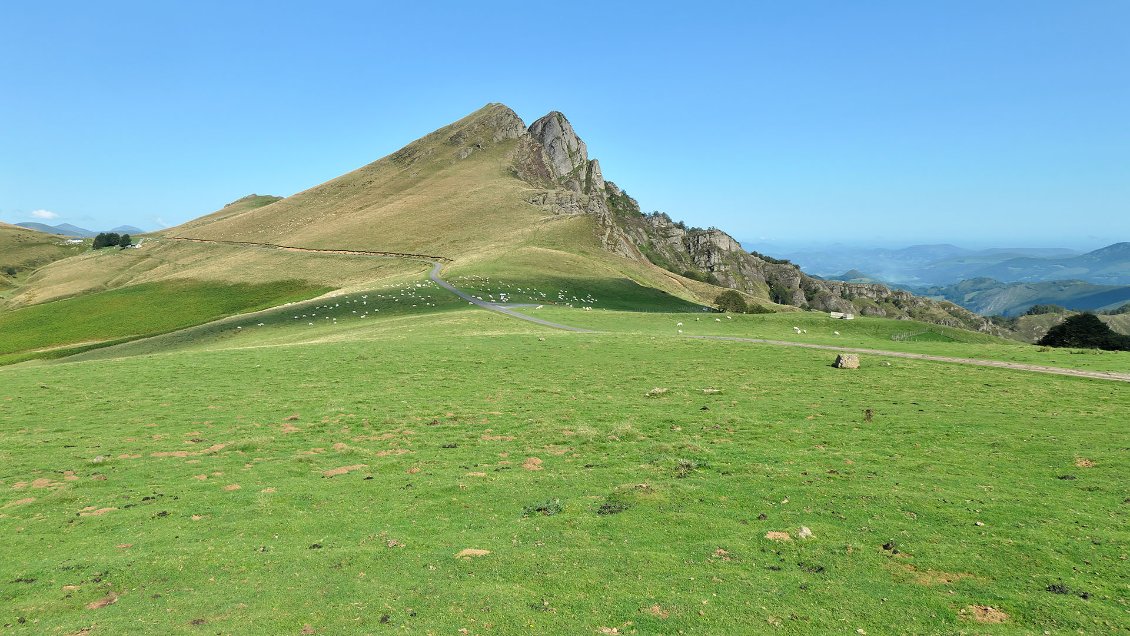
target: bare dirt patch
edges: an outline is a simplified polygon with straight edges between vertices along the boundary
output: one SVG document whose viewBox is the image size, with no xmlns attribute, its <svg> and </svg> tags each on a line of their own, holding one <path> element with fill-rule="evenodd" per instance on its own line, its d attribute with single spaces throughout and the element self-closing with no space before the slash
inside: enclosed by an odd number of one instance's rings
<svg viewBox="0 0 1130 636">
<path fill-rule="evenodd" d="M 658 604 L 654 604 L 642 610 L 653 616 L 663 619 L 668 619 L 670 612 Z"/>
<path fill-rule="evenodd" d="M 32 497 L 15 500 L 8 503 L 3 506 L 5 508 L 13 506 L 17 506 L 27 504 L 36 501 L 36 498 Z"/>
<path fill-rule="evenodd" d="M 514 436 L 500 435 L 487 435 L 485 434 L 480 437 L 484 441 L 512 441 L 516 438 Z"/>
<path fill-rule="evenodd" d="M 299 432 L 301 429 L 298 427 L 288 423 L 283 423 L 281 426 L 281 432 L 285 434 Z"/>
<path fill-rule="evenodd" d="M 971 605 L 959 611 L 959 615 L 963 618 L 973 620 L 980 623 L 1002 623 L 1007 621 L 1009 617 L 1006 613 L 998 609 L 988 606 L 983 606 Z"/>
<path fill-rule="evenodd" d="M 766 533 L 765 538 L 770 540 L 777 541 L 791 541 L 792 539 L 791 535 L 787 532 L 774 531 L 770 531 Z"/>
<path fill-rule="evenodd" d="M 378 457 L 397 456 L 411 453 L 412 451 L 405 449 L 391 449 L 387 450 L 378 451 L 374 456 Z"/>
<path fill-rule="evenodd" d="M 242 487 L 238 484 L 231 484 L 224 486 L 223 490 L 228 491 L 235 491 L 240 489 Z"/>
<path fill-rule="evenodd" d="M 488 475 L 484 472 L 479 472 L 475 471 L 477 472 L 469 472 L 465 474 L 465 476 L 472 477 L 485 477 Z"/>
<path fill-rule="evenodd" d="M 936 570 L 919 570 L 913 565 L 907 564 L 902 566 L 905 571 L 911 574 L 914 583 L 925 586 L 948 585 L 964 579 L 975 578 L 973 574 L 967 573 L 954 573 Z"/>
<path fill-rule="evenodd" d="M 349 473 L 350 472 L 362 469 L 368 467 L 364 464 L 359 464 L 355 465 L 352 465 L 340 467 L 324 471 L 322 473 L 324 477 L 329 478 Z"/>
<path fill-rule="evenodd" d="M 95 506 L 89 506 L 80 511 L 80 516 L 101 516 L 109 512 L 116 510 L 116 508 L 112 507 L 98 508 Z"/>
<path fill-rule="evenodd" d="M 74 470 L 67 470 L 63 473 L 65 481 L 76 481 L 80 479 L 77 475 Z"/>
<path fill-rule="evenodd" d="M 270 487 L 263 489 L 259 492 L 268 494 L 276 492 L 276 488 Z"/>
<path fill-rule="evenodd" d="M 535 457 L 529 457 L 522 463 L 522 468 L 532 471 L 536 471 L 543 470 L 542 465 L 542 459 Z"/>
<path fill-rule="evenodd" d="M 92 610 L 104 608 L 117 602 L 118 596 L 114 593 L 110 593 L 110 594 L 96 601 L 90 603 L 85 607 Z"/>
<path fill-rule="evenodd" d="M 406 470 L 406 474 L 416 474 L 420 472 L 420 468 L 416 466 L 412 466 Z"/>
<path fill-rule="evenodd" d="M 1090 468 L 1095 466 L 1095 464 L 1092 460 L 1085 458 L 1080 457 L 1075 459 L 1074 464 L 1076 467 L 1085 468 Z"/>
<path fill-rule="evenodd" d="M 468 558 L 483 556 L 491 554 L 489 550 L 469 548 L 462 550 L 455 555 L 455 558 L 459 558 L 470 559 Z"/>
<path fill-rule="evenodd" d="M 45 478 L 38 478 L 31 482 L 30 486 L 34 489 L 40 489 L 58 486 L 62 484 L 57 482 L 53 482 L 49 479 Z"/>
</svg>

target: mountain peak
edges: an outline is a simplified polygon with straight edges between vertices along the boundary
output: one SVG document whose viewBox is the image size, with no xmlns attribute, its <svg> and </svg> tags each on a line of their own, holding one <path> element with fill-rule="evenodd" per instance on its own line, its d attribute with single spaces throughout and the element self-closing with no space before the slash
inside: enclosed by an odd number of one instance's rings
<svg viewBox="0 0 1130 636">
<path fill-rule="evenodd" d="M 587 146 L 579 137 L 566 117 L 560 111 L 552 111 L 531 124 L 529 128 L 530 135 L 544 147 L 552 175 L 556 179 L 571 176 L 588 163 Z"/>
</svg>

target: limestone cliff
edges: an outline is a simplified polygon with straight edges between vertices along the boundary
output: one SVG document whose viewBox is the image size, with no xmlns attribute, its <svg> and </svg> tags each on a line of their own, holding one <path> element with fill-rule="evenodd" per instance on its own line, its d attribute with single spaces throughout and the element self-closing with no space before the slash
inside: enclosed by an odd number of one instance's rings
<svg viewBox="0 0 1130 636">
<path fill-rule="evenodd" d="M 597 160 L 589 158 L 587 146 L 562 113 L 554 111 L 535 121 L 519 137 L 519 147 L 515 155 L 514 174 L 532 186 L 527 202 L 554 214 L 576 215 L 585 214 L 595 217 L 603 247 L 625 257 L 648 261 L 682 276 L 741 291 L 767 305 L 776 304 L 826 311 L 835 311 L 920 320 L 981 331 L 995 330 L 988 320 L 951 303 L 935 301 L 875 284 L 855 284 L 809 277 L 789 262 L 745 251 L 735 239 L 719 229 L 689 228 L 662 213 L 642 214 L 637 202 L 613 182 L 605 180 Z"/>
</svg>

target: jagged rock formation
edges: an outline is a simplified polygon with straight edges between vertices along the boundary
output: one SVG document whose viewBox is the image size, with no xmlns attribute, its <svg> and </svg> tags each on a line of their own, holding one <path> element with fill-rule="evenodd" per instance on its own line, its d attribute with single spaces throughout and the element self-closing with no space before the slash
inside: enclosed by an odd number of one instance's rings
<svg viewBox="0 0 1130 636">
<path fill-rule="evenodd" d="M 597 160 L 589 159 L 587 147 L 562 113 L 555 111 L 535 121 L 524 134 L 519 134 L 520 145 L 515 157 L 514 174 L 536 188 L 527 196 L 527 202 L 555 214 L 587 214 L 595 217 L 603 247 L 628 258 L 648 260 L 679 275 L 739 290 L 761 301 L 825 311 L 851 312 L 866 315 L 908 318 L 987 332 L 998 331 L 988 320 L 951 303 L 935 301 L 876 284 L 858 284 L 814 278 L 801 272 L 794 264 L 746 251 L 729 234 L 717 229 L 689 228 L 663 214 L 642 215 L 638 203 L 612 181 L 605 181 Z"/>
</svg>

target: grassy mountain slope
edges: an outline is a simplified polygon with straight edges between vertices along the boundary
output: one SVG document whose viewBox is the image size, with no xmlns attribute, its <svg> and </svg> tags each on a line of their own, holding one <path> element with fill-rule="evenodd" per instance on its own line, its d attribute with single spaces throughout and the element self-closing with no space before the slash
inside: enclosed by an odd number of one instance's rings
<svg viewBox="0 0 1130 636">
<path fill-rule="evenodd" d="M 77 254 L 83 250 L 85 246 L 65 245 L 65 237 L 47 234 L 6 223 L 0 223 L 0 300 L 9 294 L 16 288 L 22 285 L 30 272 L 49 263 Z"/>
</svg>

